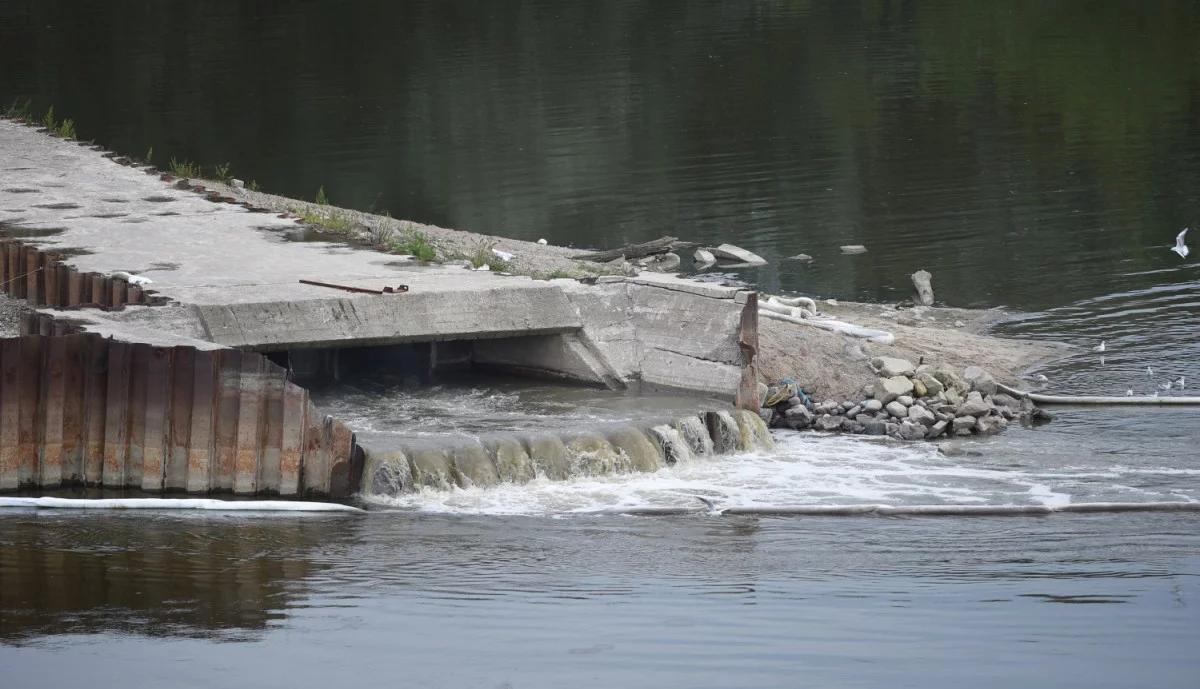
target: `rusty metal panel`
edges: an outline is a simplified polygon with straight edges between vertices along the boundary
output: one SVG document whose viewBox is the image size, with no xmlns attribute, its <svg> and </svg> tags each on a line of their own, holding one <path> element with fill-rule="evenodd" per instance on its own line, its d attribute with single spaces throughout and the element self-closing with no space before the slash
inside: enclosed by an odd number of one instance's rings
<svg viewBox="0 0 1200 689">
<path fill-rule="evenodd" d="M 66 306 L 77 306 L 85 302 L 85 298 L 90 287 L 89 282 L 86 277 L 77 270 L 70 267 L 67 270 L 67 287 Z"/>
<path fill-rule="evenodd" d="M 268 360 L 265 363 L 263 403 L 263 432 L 261 436 L 261 453 L 259 461 L 258 484 L 259 492 L 280 492 L 281 471 L 280 466 L 283 440 L 284 400 L 284 386 L 286 382 L 286 371 Z"/>
<path fill-rule="evenodd" d="M 165 480 L 165 464 L 171 400 L 171 366 L 172 348 L 155 347 L 150 349 L 146 365 L 145 384 L 143 447 L 143 468 L 141 476 L 141 486 L 144 491 L 163 491 Z"/>
<path fill-rule="evenodd" d="M 41 381 L 43 369 L 43 346 L 42 338 L 34 336 L 27 336 L 20 339 L 21 364 L 18 373 L 18 385 L 21 402 L 19 406 L 19 424 L 18 479 L 21 486 L 36 484 L 37 479 L 38 447 L 41 440 L 39 430 L 40 423 L 39 412 L 41 392 Z"/>
<path fill-rule="evenodd" d="M 107 487 L 124 487 L 126 480 L 126 464 L 128 459 L 131 379 L 132 346 L 127 343 L 111 340 L 108 351 L 108 382 L 105 411 L 106 415 L 104 442 L 104 457 L 102 483 Z"/>
<path fill-rule="evenodd" d="M 24 298 L 26 293 L 25 267 L 27 251 L 25 245 L 18 242 L 10 251 L 10 260 L 9 264 L 10 272 L 10 277 L 8 282 L 9 288 L 9 293 L 16 298 Z"/>
<path fill-rule="evenodd" d="M 264 366 L 265 358 L 259 354 L 247 352 L 241 354 L 241 365 L 239 385 L 238 415 L 234 465 L 234 478 L 233 489 L 236 494 L 254 494 L 258 488 L 258 475 L 261 437 L 263 425 L 262 418 L 265 388 L 264 377 Z"/>
<path fill-rule="evenodd" d="M 741 353 L 741 376 L 735 402 L 735 406 L 758 413 L 760 405 L 758 390 L 758 374 L 757 355 L 759 342 L 758 333 L 758 292 L 752 292 L 743 307 L 738 328 L 738 342 Z"/>
<path fill-rule="evenodd" d="M 45 254 L 43 273 L 43 279 L 45 290 L 44 300 L 46 305 L 55 307 L 59 306 L 59 264 L 56 257 L 51 254 Z"/>
<path fill-rule="evenodd" d="M 79 482 L 84 480 L 83 456 L 86 391 L 85 386 L 86 352 L 90 339 L 88 335 L 80 334 L 70 334 L 63 337 L 65 351 L 64 384 L 64 395 L 62 416 L 63 432 L 63 452 L 62 475 L 63 480 L 69 482 Z"/>
<path fill-rule="evenodd" d="M 0 490 L 15 490 L 19 485 L 18 457 L 19 453 L 19 415 L 20 403 L 19 372 L 21 364 L 19 337 L 0 340 Z"/>
<path fill-rule="evenodd" d="M 85 303 L 101 306 L 106 306 L 110 295 L 103 276 L 95 273 L 91 273 L 87 275 L 90 283 L 90 293 Z"/>
<path fill-rule="evenodd" d="M 217 372 L 217 352 L 207 351 L 195 351 L 193 369 L 191 421 L 187 451 L 188 462 L 186 487 L 188 492 L 207 492 L 212 489 L 211 471 L 213 467 L 214 450 L 215 412 L 217 404 L 216 376 Z"/>
<path fill-rule="evenodd" d="M 329 484 L 331 460 L 329 451 L 332 445 L 333 426 L 331 417 L 322 417 L 310 408 L 308 428 L 305 435 L 305 447 L 302 472 L 303 494 L 307 496 L 321 497 L 329 495 Z"/>
<path fill-rule="evenodd" d="M 51 488 L 61 485 L 63 476 L 64 420 L 66 369 L 69 364 L 65 338 L 50 337 L 44 340 L 46 355 L 42 378 L 40 414 L 43 420 L 38 482 L 41 488 Z"/>
<path fill-rule="evenodd" d="M 237 350 L 221 350 L 218 359 L 217 403 L 216 412 L 216 451 L 214 459 L 212 488 L 216 490 L 228 491 L 233 489 L 236 457 L 239 410 L 241 362 L 243 353 Z"/>
<path fill-rule="evenodd" d="M 146 414 L 147 376 L 152 346 L 142 343 L 132 344 L 132 353 L 130 374 L 129 433 L 129 447 L 127 456 L 125 486 L 142 486 L 143 480 Z"/>
<path fill-rule="evenodd" d="M 303 453 L 306 445 L 306 435 L 308 426 L 307 415 L 310 406 L 307 391 L 293 383 L 285 382 L 283 393 L 283 415 L 280 451 L 280 472 L 279 491 L 280 495 L 297 495 L 300 491 Z"/>
<path fill-rule="evenodd" d="M 127 294 L 126 303 L 131 304 L 140 304 L 143 300 L 143 295 L 141 287 L 136 285 L 130 284 L 127 288 Z"/>
<path fill-rule="evenodd" d="M 329 496 L 338 499 L 349 497 L 352 493 L 357 482 L 352 475 L 352 465 L 354 438 L 352 431 L 342 422 L 330 419 L 330 447 L 328 448 L 330 460 L 329 481 Z"/>
<path fill-rule="evenodd" d="M 111 340 L 93 334 L 88 336 L 88 344 L 85 349 L 84 392 L 84 413 L 83 462 L 85 482 L 90 485 L 99 485 L 103 478 L 105 435 L 107 424 L 108 361 L 109 357 L 108 352 Z"/>
<path fill-rule="evenodd" d="M 175 347 L 172 356 L 168 426 L 168 435 L 166 465 L 164 471 L 164 490 L 186 490 L 188 486 L 188 456 L 192 418 L 192 407 L 194 392 L 194 364 L 197 351 L 189 347 Z"/>
<path fill-rule="evenodd" d="M 7 292 L 8 270 L 8 252 L 11 241 L 0 239 L 0 292 Z"/>
<path fill-rule="evenodd" d="M 40 288 L 41 268 L 41 254 L 33 247 L 27 245 L 24 249 L 25 259 L 25 297 L 32 305 L 42 305 L 42 297 Z"/>
<path fill-rule="evenodd" d="M 106 281 L 110 283 L 110 297 L 108 303 L 114 307 L 123 306 L 126 302 L 128 285 L 127 281 L 121 278 L 110 278 Z"/>
</svg>

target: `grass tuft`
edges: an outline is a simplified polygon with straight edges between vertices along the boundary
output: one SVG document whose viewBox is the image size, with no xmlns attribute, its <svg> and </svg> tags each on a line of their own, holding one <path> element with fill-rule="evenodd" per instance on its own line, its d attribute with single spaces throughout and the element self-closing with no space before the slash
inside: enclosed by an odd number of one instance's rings
<svg viewBox="0 0 1200 689">
<path fill-rule="evenodd" d="M 11 119 L 21 121 L 27 121 L 31 119 L 31 99 L 27 98 L 15 98 L 8 108 L 5 112 L 5 117 Z"/>
<path fill-rule="evenodd" d="M 214 166 L 214 179 L 215 179 L 225 184 L 230 184 L 233 178 L 233 175 L 231 169 L 231 164 L 227 162 L 223 164 L 218 164 Z"/>
<path fill-rule="evenodd" d="M 331 204 L 322 184 L 318 190 L 315 197 L 315 203 L 319 205 L 326 206 Z"/>
<path fill-rule="evenodd" d="M 416 259 L 423 262 L 433 262 L 437 260 L 437 251 L 426 234 L 418 230 L 412 230 L 406 234 L 404 239 L 393 242 L 389 248 L 394 252 L 412 255 Z"/>
<path fill-rule="evenodd" d="M 173 157 L 169 161 L 168 167 L 171 173 L 176 177 L 192 179 L 200 178 L 200 171 L 199 166 L 192 162 L 187 160 L 180 161 Z"/>
</svg>

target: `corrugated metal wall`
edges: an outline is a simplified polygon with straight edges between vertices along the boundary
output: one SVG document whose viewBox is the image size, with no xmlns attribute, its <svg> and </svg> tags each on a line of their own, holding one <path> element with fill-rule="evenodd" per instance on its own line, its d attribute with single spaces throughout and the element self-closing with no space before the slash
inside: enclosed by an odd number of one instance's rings
<svg viewBox="0 0 1200 689">
<path fill-rule="evenodd" d="M 102 308 L 120 308 L 127 304 L 159 304 L 162 300 L 145 293 L 141 288 L 118 277 L 107 277 L 98 273 L 83 273 L 63 263 L 57 254 L 11 239 L 0 239 L 0 290 L 19 298 L 27 299 L 31 305 L 63 308 L 87 306 Z"/>
<path fill-rule="evenodd" d="M 153 492 L 268 494 L 341 498 L 358 491 L 362 459 L 350 430 L 344 424 L 318 414 L 304 389 L 288 381 L 286 371 L 260 354 L 227 349 L 204 351 L 189 347 L 162 347 L 117 341 L 92 334 L 46 334 L 0 339 L 0 490 L 68 485 L 131 487 Z M 60 323 L 34 317 L 27 325 L 47 330 L 63 330 Z"/>
</svg>

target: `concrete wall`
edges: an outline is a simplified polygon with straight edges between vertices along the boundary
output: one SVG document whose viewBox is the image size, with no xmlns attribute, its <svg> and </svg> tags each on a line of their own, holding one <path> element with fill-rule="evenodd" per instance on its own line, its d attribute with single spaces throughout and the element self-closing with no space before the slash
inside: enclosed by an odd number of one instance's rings
<svg viewBox="0 0 1200 689">
<path fill-rule="evenodd" d="M 305 390 L 286 380 L 286 371 L 259 354 L 225 349 L 211 350 L 126 343 L 91 334 L 32 335 L 0 340 L 0 490 L 84 485 L 166 492 L 300 495 L 341 498 L 357 492 L 362 460 L 348 426 L 317 414 Z"/>
</svg>

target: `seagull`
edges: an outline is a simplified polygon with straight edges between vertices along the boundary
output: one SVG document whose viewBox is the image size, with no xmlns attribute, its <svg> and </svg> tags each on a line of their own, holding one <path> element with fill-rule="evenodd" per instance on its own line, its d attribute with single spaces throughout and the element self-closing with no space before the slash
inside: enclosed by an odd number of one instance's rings
<svg viewBox="0 0 1200 689">
<path fill-rule="evenodd" d="M 1048 383 L 1049 381 L 1048 377 L 1043 374 L 1037 374 L 1035 377 L 1037 381 L 1044 383 Z"/>
<path fill-rule="evenodd" d="M 1172 390 L 1174 383 L 1173 381 L 1169 381 L 1160 384 L 1158 388 L 1165 390 Z"/>
<path fill-rule="evenodd" d="M 1174 383 L 1178 385 L 1178 386 L 1181 391 L 1185 388 L 1185 378 L 1181 375 L 1178 380 Z"/>
<path fill-rule="evenodd" d="M 1134 391 L 1130 387 L 1127 391 L 1126 396 L 1132 396 L 1134 395 Z"/>
<path fill-rule="evenodd" d="M 1147 376 L 1153 376 L 1153 371 L 1152 367 L 1148 366 L 1147 365 L 1146 370 Z"/>
<path fill-rule="evenodd" d="M 115 278 L 119 278 L 124 280 L 129 284 L 138 286 L 142 286 L 152 284 L 151 280 L 142 276 L 133 274 L 126 271 L 114 271 L 111 275 Z"/>
<path fill-rule="evenodd" d="M 1184 240 L 1185 236 L 1189 230 L 1189 228 L 1184 228 L 1177 236 L 1175 246 L 1170 249 L 1182 258 L 1186 258 L 1189 253 L 1189 247 L 1186 245 Z"/>
<path fill-rule="evenodd" d="M 1092 348 L 1092 351 L 1102 353 L 1106 351 L 1106 343 L 1103 339 L 1100 344 Z"/>
<path fill-rule="evenodd" d="M 710 516 L 720 516 L 725 512 L 724 508 L 718 508 L 715 503 L 711 500 L 702 496 L 693 496 L 697 499 L 704 503 L 707 508 L 707 514 Z"/>
</svg>

